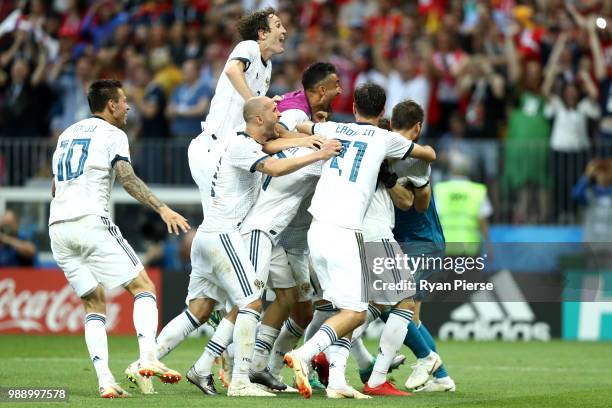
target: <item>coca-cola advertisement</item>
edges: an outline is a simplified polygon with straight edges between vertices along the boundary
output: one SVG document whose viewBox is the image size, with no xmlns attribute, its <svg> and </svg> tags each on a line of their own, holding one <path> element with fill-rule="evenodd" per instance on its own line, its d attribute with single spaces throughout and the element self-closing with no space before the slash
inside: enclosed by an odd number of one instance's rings
<svg viewBox="0 0 612 408">
<path fill-rule="evenodd" d="M 83 332 L 84 318 L 84 309 L 81 301 L 68 283 L 61 270 L 28 268 L 0 268 L 0 333 L 63 334 L 78 334 Z M 108 333 L 117 334 L 134 334 L 134 329 L 132 321 L 133 298 L 125 289 L 120 287 L 106 292 L 106 325 Z M 158 309 L 161 310 L 161 286 L 160 271 L 156 269 L 148 269 L 147 273 L 156 286 Z"/>
</svg>

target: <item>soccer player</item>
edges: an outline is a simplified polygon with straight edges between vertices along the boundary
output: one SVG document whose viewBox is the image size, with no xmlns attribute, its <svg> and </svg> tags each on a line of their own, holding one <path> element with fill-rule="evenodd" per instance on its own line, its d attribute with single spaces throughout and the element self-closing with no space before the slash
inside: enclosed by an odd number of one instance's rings
<svg viewBox="0 0 612 408">
<path fill-rule="evenodd" d="M 100 395 L 104 398 L 124 397 L 128 394 L 117 384 L 108 366 L 108 352 L 105 319 L 106 308 L 104 290 L 122 286 L 134 296 L 133 319 L 138 338 L 140 353 L 135 375 L 157 376 L 164 382 L 172 383 L 181 380 L 181 375 L 160 363 L 155 354 L 158 313 L 154 285 L 134 251 L 110 218 L 109 201 L 115 177 L 120 181 L 126 191 L 140 202 L 158 212 L 170 233 L 186 232 L 190 227 L 186 220 L 159 200 L 135 174 L 131 165 L 127 135 L 120 128 L 125 126 L 129 109 L 121 83 L 114 80 L 99 80 L 92 83 L 88 92 L 88 101 L 93 117 L 76 122 L 60 135 L 53 157 L 52 199 L 50 210 L 49 231 L 54 259 L 63 270 L 70 284 L 82 300 L 85 310 L 85 340 L 98 378 Z"/>
<path fill-rule="evenodd" d="M 336 352 L 345 362 L 351 347 L 351 332 L 363 323 L 368 305 L 367 300 L 368 274 L 361 231 L 364 216 L 375 189 L 378 171 L 383 160 L 388 157 L 405 159 L 410 156 L 430 161 L 435 160 L 435 151 L 430 147 L 417 145 L 397 134 L 376 127 L 383 114 L 386 97 L 383 89 L 377 85 L 369 83 L 355 89 L 353 108 L 357 123 L 345 124 L 332 122 L 298 125 L 298 130 L 307 133 L 318 133 L 327 138 L 340 140 L 343 146 L 341 155 L 325 162 L 309 211 L 314 218 L 308 233 L 308 243 L 314 268 L 324 293 L 323 297 L 338 308 L 339 312 L 326 321 L 312 338 L 301 347 L 286 354 L 285 360 L 294 373 L 299 392 L 308 399 L 312 392 L 308 379 L 307 362 L 331 345 L 330 353 L 332 360 Z M 362 398 L 366 397 L 345 383 L 337 384 L 330 382 L 326 394 L 331 398 Z"/>
<path fill-rule="evenodd" d="M 224 140 L 226 135 L 235 136 L 235 129 L 243 130 L 244 126 L 242 111 L 245 101 L 254 96 L 265 96 L 270 84 L 272 69 L 271 56 L 284 52 L 284 45 L 286 30 L 272 7 L 242 16 L 238 21 L 237 28 L 242 39 L 232 51 L 218 80 L 214 95 L 211 101 L 209 112 L 203 125 L 203 132 L 192 140 L 188 149 L 189 163 L 192 175 L 200 189 L 205 215 L 210 192 L 211 178 L 220 155 L 228 141 Z M 160 333 L 161 343 L 172 341 L 174 332 Z M 190 322 L 185 318 L 181 321 L 187 328 Z"/>
<path fill-rule="evenodd" d="M 429 164 L 417 161 L 412 163 L 395 162 L 391 170 L 400 176 L 399 182 L 408 186 L 414 191 L 414 205 L 406 211 L 396 208 L 394 236 L 399 243 L 408 243 L 409 252 L 418 256 L 424 255 L 442 256 L 445 242 L 444 234 L 437 214 L 436 207 L 429 178 Z M 404 344 L 411 349 L 417 358 L 417 363 L 405 384 L 406 388 L 419 392 L 456 391 L 455 384 L 443 364 L 433 371 L 433 378 L 429 380 L 430 362 L 427 357 L 437 350 L 435 341 L 420 318 L 421 305 L 424 294 L 417 285 L 414 314 L 404 339 Z M 424 115 L 422 108 L 415 101 L 404 101 L 394 107 L 392 115 L 391 125 L 393 130 L 414 141 L 418 140 Z M 422 270 L 417 272 L 415 276 L 417 280 L 428 278 L 431 271 Z M 415 385 L 421 383 L 423 377 L 428 378 L 427 382 L 419 388 Z M 405 177 L 409 173 L 413 177 Z"/>
<path fill-rule="evenodd" d="M 230 140 L 218 163 L 212 182 L 210 203 L 207 214 L 194 239 L 191 252 L 192 266 L 187 300 L 191 311 L 192 304 L 198 304 L 197 308 L 204 311 L 203 321 L 207 320 L 216 304 L 224 306 L 228 302 L 239 310 L 233 327 L 222 327 L 224 319 L 217 329 L 233 333 L 232 340 L 235 346 L 235 361 L 231 382 L 228 389 L 228 396 L 274 396 L 252 384 L 248 376 L 255 338 L 255 331 L 261 309 L 260 295 L 265 283 L 257 277 L 239 230 L 249 210 L 253 207 L 263 183 L 261 173 L 274 177 L 288 174 L 315 162 L 327 159 L 339 153 L 342 145 L 337 141 L 326 141 L 319 150 L 298 157 L 284 158 L 273 157 L 263 152 L 263 144 L 276 137 L 275 127 L 280 115 L 273 100 L 266 97 L 256 97 L 248 100 L 243 109 L 246 126 L 245 132 L 240 132 Z M 211 376 L 202 385 L 195 381 L 201 388 L 210 386 Z"/>
</svg>

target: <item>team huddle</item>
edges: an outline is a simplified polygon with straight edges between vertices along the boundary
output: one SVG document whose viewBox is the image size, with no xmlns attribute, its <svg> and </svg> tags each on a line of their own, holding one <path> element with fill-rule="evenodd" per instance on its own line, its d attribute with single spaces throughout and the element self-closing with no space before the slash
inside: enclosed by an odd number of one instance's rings
<svg viewBox="0 0 612 408">
<path fill-rule="evenodd" d="M 53 190 L 49 226 L 53 256 L 85 306 L 85 340 L 98 378 L 100 395 L 106 399 L 128 395 L 117 383 L 108 366 L 104 290 L 122 286 L 134 296 L 134 321 L 140 352 L 139 358 L 127 367 L 124 374 L 144 393 L 153 393 L 153 375 L 166 383 L 177 383 L 183 376 L 160 361 L 203 323 L 213 320 L 216 330 L 203 352 L 185 376 L 206 395 L 217 395 L 213 374 L 215 359 L 224 356 L 223 379 L 229 396 L 275 396 L 275 392 L 298 392 L 309 399 L 314 389 L 324 390 L 328 398 L 371 398 L 378 395 L 409 396 L 387 380 L 387 373 L 405 362 L 399 348 L 405 343 L 418 359 L 404 386 L 410 391 L 455 391 L 455 384 L 447 373 L 432 338 L 420 319 L 421 292 L 390 293 L 371 291 L 368 260 L 375 256 L 393 257 L 402 251 L 397 241 L 439 242 L 443 237 L 431 195 L 430 164 L 437 156 L 432 148 L 416 144 L 423 120 L 423 109 L 413 101 L 403 101 L 394 107 L 389 125 L 383 123 L 385 91 L 371 82 L 356 88 L 353 100 L 355 123 L 329 122 L 332 100 L 342 92 L 334 65 L 323 62 L 313 63 L 302 74 L 303 89 L 273 99 L 266 97 L 272 71 L 272 56 L 283 52 L 286 31 L 273 9 L 265 9 L 242 17 L 237 26 L 243 40 L 235 46 L 221 74 L 202 133 L 192 140 L 188 153 L 189 168 L 201 194 L 204 219 L 198 228 L 191 249 L 192 268 L 186 299 L 187 309 L 168 323 L 156 337 L 158 316 L 154 286 L 134 251 L 109 216 L 109 200 L 115 176 L 130 195 L 159 213 L 171 234 L 189 230 L 187 220 L 160 201 L 132 171 L 127 135 L 120 129 L 125 125 L 129 108 L 120 81 L 100 80 L 90 85 L 88 100 L 93 116 L 71 126 L 60 136 L 53 158 Z M 385 322 L 376 357 L 370 354 L 360 339 L 369 324 L 378 318 Z M 349 354 L 355 358 L 364 387 L 361 393 L 346 382 L 345 371 Z M 396 238 L 393 232 L 396 216 L 414 224 L 414 232 Z M 280 374 L 285 363 L 294 373 L 294 382 L 285 383 Z M 409 272 L 394 270 L 393 279 L 414 279 Z M 274 295 L 264 303 L 265 293 Z M 295 348 L 303 336 L 304 345 Z"/>
</svg>

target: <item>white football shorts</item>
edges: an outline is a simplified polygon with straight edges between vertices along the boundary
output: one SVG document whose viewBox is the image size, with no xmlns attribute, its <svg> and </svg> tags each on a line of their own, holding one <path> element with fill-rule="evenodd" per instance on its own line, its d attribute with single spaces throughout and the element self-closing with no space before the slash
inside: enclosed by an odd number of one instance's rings
<svg viewBox="0 0 612 408">
<path fill-rule="evenodd" d="M 53 256 L 58 265 L 63 271 L 68 281 L 80 298 L 89 294 L 100 284 L 108 290 L 129 284 L 144 268 L 138 257 L 130 245 L 123 237 L 119 229 L 110 219 L 96 215 L 88 215 L 76 219 L 58 222 L 51 225 L 49 231 Z"/>
<path fill-rule="evenodd" d="M 336 308 L 352 310 L 358 312 L 367 310 L 368 306 L 367 292 L 368 284 L 368 271 L 362 233 L 358 231 L 344 228 L 331 224 L 313 220 L 308 233 L 308 244 L 310 251 L 312 263 L 323 292 L 323 299 L 330 301 Z"/>
</svg>

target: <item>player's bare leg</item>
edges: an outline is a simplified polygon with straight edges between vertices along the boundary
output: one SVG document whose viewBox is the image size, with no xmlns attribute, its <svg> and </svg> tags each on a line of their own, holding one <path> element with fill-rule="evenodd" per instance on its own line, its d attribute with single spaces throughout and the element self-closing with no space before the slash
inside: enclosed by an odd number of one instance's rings
<svg viewBox="0 0 612 408">
<path fill-rule="evenodd" d="M 138 340 L 140 352 L 139 363 L 139 374 L 145 377 L 158 376 L 163 383 L 176 383 L 183 377 L 176 371 L 168 368 L 159 361 L 156 354 L 156 342 L 155 338 L 157 330 L 158 318 L 158 312 L 155 291 L 155 286 L 148 276 L 145 270 L 142 270 L 137 277 L 124 287 L 134 296 L 133 318 Z"/>
<path fill-rule="evenodd" d="M 117 384 L 109 368 L 108 363 L 109 359 L 108 354 L 107 336 L 105 322 L 106 324 L 106 306 L 104 289 L 98 284 L 92 291 L 81 298 L 86 313 L 84 327 L 86 344 L 98 378 L 100 397 L 107 398 L 122 398 L 129 394 L 123 390 Z"/>
</svg>

